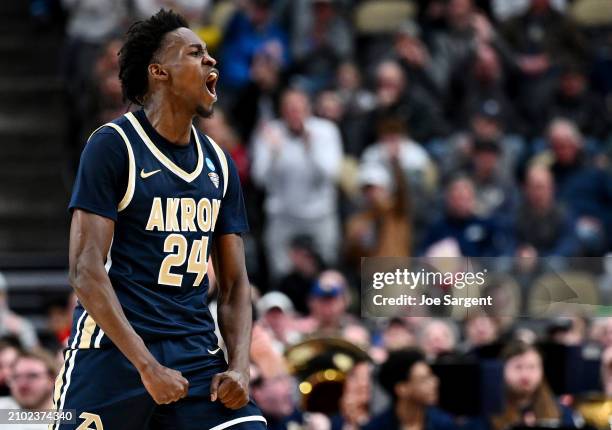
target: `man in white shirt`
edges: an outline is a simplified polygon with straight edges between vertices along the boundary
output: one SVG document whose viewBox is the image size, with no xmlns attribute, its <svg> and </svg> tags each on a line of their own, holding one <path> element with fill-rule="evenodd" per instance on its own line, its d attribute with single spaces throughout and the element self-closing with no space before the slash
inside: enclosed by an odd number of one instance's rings
<svg viewBox="0 0 612 430">
<path fill-rule="evenodd" d="M 255 182 L 266 190 L 265 210 L 267 217 L 265 241 L 273 277 L 279 277 L 288 271 L 290 264 L 288 253 L 290 240 L 297 235 L 310 235 L 314 241 L 316 249 L 327 263 L 333 263 L 336 258 L 340 230 L 337 217 L 336 180 L 340 171 L 342 155 L 342 144 L 340 134 L 336 125 L 329 121 L 311 116 L 310 105 L 307 95 L 300 90 L 290 89 L 284 93 L 281 103 L 281 118 L 263 125 L 254 137 L 252 174 Z"/>
</svg>

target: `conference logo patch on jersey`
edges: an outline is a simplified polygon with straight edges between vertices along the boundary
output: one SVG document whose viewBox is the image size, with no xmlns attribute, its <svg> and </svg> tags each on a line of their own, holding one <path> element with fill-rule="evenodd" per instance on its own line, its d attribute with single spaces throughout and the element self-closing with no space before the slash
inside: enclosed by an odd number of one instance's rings
<svg viewBox="0 0 612 430">
<path fill-rule="evenodd" d="M 206 160 L 206 164 L 209 169 L 214 172 L 215 170 L 215 166 L 211 159 L 207 157 L 206 156 L 205 162 Z"/>
<path fill-rule="evenodd" d="M 219 176 L 217 173 L 213 172 L 209 172 L 208 175 L 211 181 L 217 189 L 219 186 Z"/>
</svg>

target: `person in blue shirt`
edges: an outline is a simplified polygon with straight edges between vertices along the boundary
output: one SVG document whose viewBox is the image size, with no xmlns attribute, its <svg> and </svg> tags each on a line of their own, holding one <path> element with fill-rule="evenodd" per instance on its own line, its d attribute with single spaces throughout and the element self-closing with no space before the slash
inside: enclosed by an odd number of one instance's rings
<svg viewBox="0 0 612 430">
<path fill-rule="evenodd" d="M 584 138 L 574 123 L 564 119 L 554 119 L 549 126 L 547 137 L 552 157 L 551 171 L 555 181 L 556 189 L 556 199 L 567 207 L 576 221 L 578 238 L 585 249 L 582 253 L 590 256 L 599 256 L 606 252 L 612 245 L 612 176 L 609 170 L 597 165 L 589 156 L 585 148 Z"/>
<path fill-rule="evenodd" d="M 287 64 L 289 59 L 288 39 L 286 34 L 273 18 L 271 0 L 248 0 L 244 2 L 243 9 L 236 12 L 231 18 L 224 32 L 223 46 L 220 53 L 221 65 L 221 70 L 224 76 L 223 89 L 235 92 L 245 87 L 251 81 L 251 65 L 256 54 L 266 53 L 278 61 L 283 69 Z"/>
<path fill-rule="evenodd" d="M 454 240 L 463 256 L 478 257 L 489 257 L 511 254 L 513 246 L 506 227 L 498 219 L 481 217 L 475 214 L 476 199 L 473 181 L 464 176 L 457 176 L 450 181 L 445 191 L 445 206 L 443 214 L 429 226 L 421 247 L 421 252 L 426 253 L 429 247 L 446 239 Z"/>
<path fill-rule="evenodd" d="M 78 298 L 64 364 L 56 380 L 54 403 L 57 410 L 75 410 L 76 421 L 72 423 L 56 421 L 52 430 L 80 429 L 115 430 L 157 429 L 200 430 L 204 428 L 257 430 L 265 428 L 265 418 L 249 397 L 249 353 L 252 322 L 250 292 L 241 234 L 249 229 L 237 170 L 231 158 L 209 137 L 193 127 L 194 116 L 209 117 L 217 100 L 216 85 L 219 73 L 205 45 L 181 16 L 163 9 L 149 19 L 133 24 L 119 53 L 120 77 L 125 98 L 143 109 L 127 113 L 93 132 L 82 154 L 69 206 L 72 216 L 70 239 L 70 282 Z M 216 326 L 207 305 L 209 255 L 213 261 L 219 293 L 217 311 L 219 326 L 227 351 L 227 363 L 214 332 Z"/>
<path fill-rule="evenodd" d="M 362 426 L 362 430 L 397 430 L 409 428 L 417 430 L 453 430 L 457 429 L 452 417 L 435 406 L 438 400 L 438 391 L 439 381 L 426 361 L 423 353 L 416 349 L 409 348 L 390 352 L 388 358 L 382 365 L 379 372 L 379 382 L 392 399 L 391 406 L 385 411 L 373 417 L 366 425 Z"/>
</svg>

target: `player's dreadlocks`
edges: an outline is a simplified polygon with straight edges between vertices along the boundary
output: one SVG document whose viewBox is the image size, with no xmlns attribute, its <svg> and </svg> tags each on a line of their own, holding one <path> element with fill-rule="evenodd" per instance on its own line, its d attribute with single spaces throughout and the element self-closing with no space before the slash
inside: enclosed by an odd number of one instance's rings
<svg viewBox="0 0 612 430">
<path fill-rule="evenodd" d="M 135 104 L 143 105 L 143 98 L 148 89 L 148 67 L 154 59 L 155 54 L 159 49 L 166 34 L 179 28 L 189 26 L 184 18 L 173 11 L 162 9 L 147 20 L 135 22 L 128 30 L 126 40 L 119 53 L 119 62 L 120 68 L 119 77 L 121 81 L 124 98 Z"/>
</svg>

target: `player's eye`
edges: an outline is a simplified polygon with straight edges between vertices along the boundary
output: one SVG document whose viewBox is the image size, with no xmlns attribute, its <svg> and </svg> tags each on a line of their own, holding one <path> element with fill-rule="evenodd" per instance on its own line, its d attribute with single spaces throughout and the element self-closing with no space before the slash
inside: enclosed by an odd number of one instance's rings
<svg viewBox="0 0 612 430">
<path fill-rule="evenodd" d="M 205 53 L 201 50 L 197 50 L 199 51 L 192 52 L 190 55 L 197 57 L 199 57 L 203 55 Z"/>
</svg>

